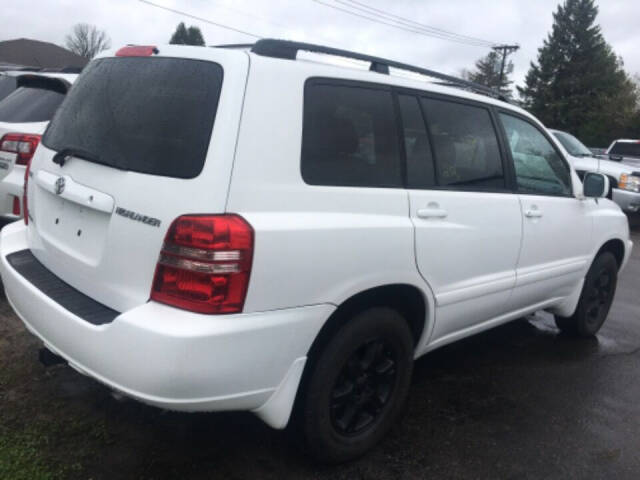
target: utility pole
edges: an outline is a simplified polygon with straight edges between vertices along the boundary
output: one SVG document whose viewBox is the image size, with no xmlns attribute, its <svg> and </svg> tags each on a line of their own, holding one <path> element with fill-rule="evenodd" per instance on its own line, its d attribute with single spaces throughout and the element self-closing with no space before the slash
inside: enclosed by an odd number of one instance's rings
<svg viewBox="0 0 640 480">
<path fill-rule="evenodd" d="M 504 72 L 506 64 L 506 60 L 508 55 L 516 51 L 521 47 L 518 45 L 498 45 L 493 47 L 492 47 L 494 51 L 501 52 L 502 58 L 501 62 L 501 66 L 499 80 L 498 90 L 501 90 L 503 82 L 504 76 Z"/>
</svg>

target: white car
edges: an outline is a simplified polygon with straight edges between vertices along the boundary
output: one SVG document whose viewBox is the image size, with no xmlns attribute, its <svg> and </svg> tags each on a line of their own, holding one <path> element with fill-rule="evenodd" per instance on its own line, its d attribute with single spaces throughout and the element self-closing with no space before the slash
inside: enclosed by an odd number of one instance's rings
<svg viewBox="0 0 640 480">
<path fill-rule="evenodd" d="M 634 213 L 640 211 L 640 158 L 637 164 L 632 164 L 633 160 L 628 158 L 623 161 L 613 161 L 606 157 L 596 156 L 574 136 L 566 132 L 555 130 L 550 130 L 558 140 L 581 179 L 585 173 L 591 171 L 608 175 L 611 187 L 610 198 L 621 207 L 624 212 Z M 615 141 L 610 150 L 614 147 L 618 149 Z M 640 156 L 640 147 L 638 151 Z"/>
<path fill-rule="evenodd" d="M 607 177 L 589 172 L 582 183 L 541 122 L 516 106 L 470 90 L 492 93 L 469 83 L 412 66 L 326 47 L 263 39 L 251 47 L 208 48 L 176 46 L 133 46 L 102 54 L 86 67 L 48 128 L 27 175 L 28 216 L 1 230 L 0 271 L 8 300 L 29 331 L 76 370 L 125 395 L 165 409 L 188 411 L 249 410 L 274 428 L 284 428 L 293 419 L 312 455 L 327 462 L 356 458 L 381 439 L 399 415 L 409 390 L 414 359 L 444 345 L 542 309 L 553 312 L 562 331 L 593 336 L 603 324 L 614 296 L 617 276 L 632 248 L 626 216 L 606 196 Z M 461 88 L 388 74 L 390 67 L 421 73 Z M 334 54 L 371 63 L 370 70 L 332 64 Z"/>
<path fill-rule="evenodd" d="M 0 101 L 0 216 L 19 217 L 23 215 L 22 199 L 25 169 L 32 157 L 49 122 L 72 84 L 78 75 L 66 73 L 16 72 L 2 76 L 2 80 L 12 79 L 15 89 Z"/>
</svg>

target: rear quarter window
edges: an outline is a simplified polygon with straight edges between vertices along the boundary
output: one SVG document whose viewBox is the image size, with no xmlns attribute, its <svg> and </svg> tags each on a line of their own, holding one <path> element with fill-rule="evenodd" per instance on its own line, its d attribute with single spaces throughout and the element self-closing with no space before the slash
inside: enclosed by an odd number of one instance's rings
<svg viewBox="0 0 640 480">
<path fill-rule="evenodd" d="M 399 149 L 399 139 L 391 91 L 356 85 L 338 85 L 312 80 L 305 87 L 301 170 L 304 181 L 312 185 L 376 187 L 401 187 L 403 182 Z"/>
<path fill-rule="evenodd" d="M 91 62 L 77 81 L 46 132 L 43 142 L 47 147 L 57 151 L 68 149 L 86 152 L 92 161 L 123 170 L 180 178 L 194 178 L 200 173 L 204 165 L 215 118 L 223 79 L 222 66 L 212 62 L 188 59 L 157 57 L 132 57 L 128 58 L 106 58 Z"/>
</svg>

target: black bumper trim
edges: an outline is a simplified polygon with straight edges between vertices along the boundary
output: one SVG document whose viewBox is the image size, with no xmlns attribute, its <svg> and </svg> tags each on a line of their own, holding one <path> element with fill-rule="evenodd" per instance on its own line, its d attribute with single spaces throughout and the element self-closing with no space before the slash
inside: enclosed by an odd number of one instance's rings
<svg viewBox="0 0 640 480">
<path fill-rule="evenodd" d="M 80 318 L 94 325 L 102 325 L 112 322 L 120 313 L 92 299 L 69 285 L 56 276 L 39 262 L 29 249 L 7 254 L 7 260 L 14 269 L 43 293 L 67 310 Z"/>
</svg>

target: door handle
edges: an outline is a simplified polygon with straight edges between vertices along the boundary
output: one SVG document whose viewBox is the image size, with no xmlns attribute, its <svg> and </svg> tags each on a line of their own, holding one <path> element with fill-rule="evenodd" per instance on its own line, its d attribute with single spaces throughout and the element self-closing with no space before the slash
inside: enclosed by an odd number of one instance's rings
<svg viewBox="0 0 640 480">
<path fill-rule="evenodd" d="M 528 218 L 539 218 L 543 216 L 543 213 L 536 207 L 532 207 L 532 208 L 525 211 L 525 216 Z"/>
<path fill-rule="evenodd" d="M 425 219 L 430 218 L 446 218 L 448 214 L 447 211 L 437 206 L 432 206 L 430 205 L 426 208 L 418 209 L 416 213 L 417 217 Z"/>
</svg>

